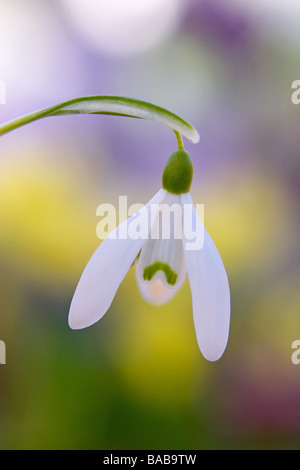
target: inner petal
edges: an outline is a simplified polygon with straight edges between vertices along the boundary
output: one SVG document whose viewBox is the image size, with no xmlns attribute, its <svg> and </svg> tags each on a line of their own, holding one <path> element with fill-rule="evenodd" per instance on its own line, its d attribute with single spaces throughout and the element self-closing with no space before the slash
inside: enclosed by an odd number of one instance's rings
<svg viewBox="0 0 300 470">
<path fill-rule="evenodd" d="M 152 237 L 146 241 L 141 251 L 137 266 L 137 275 L 140 281 L 148 283 L 153 283 L 159 279 L 165 287 L 177 289 L 182 283 L 185 277 L 186 272 L 184 258 L 182 238 L 180 235 L 182 232 L 182 207 L 180 203 L 180 197 L 176 195 L 172 195 L 168 194 L 168 196 L 160 207 L 160 211 L 156 216 L 153 226 Z"/>
<path fill-rule="evenodd" d="M 183 249 L 181 240 L 169 240 L 159 239 L 157 240 L 148 240 L 142 249 L 139 261 L 140 273 L 144 281 L 153 282 L 159 278 L 167 287 L 172 287 L 176 285 L 178 279 L 184 263 Z"/>
<path fill-rule="evenodd" d="M 162 305 L 170 301 L 177 293 L 177 289 L 165 287 L 165 286 L 159 278 L 154 282 L 145 282 L 139 279 L 137 275 L 137 270 L 136 272 L 137 284 L 142 295 L 145 300 L 151 304 L 158 305 Z"/>
</svg>

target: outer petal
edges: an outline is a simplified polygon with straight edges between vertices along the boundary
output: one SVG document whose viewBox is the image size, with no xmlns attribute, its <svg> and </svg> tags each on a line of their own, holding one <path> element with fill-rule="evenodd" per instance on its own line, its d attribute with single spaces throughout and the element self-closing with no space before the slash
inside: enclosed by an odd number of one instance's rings
<svg viewBox="0 0 300 470">
<path fill-rule="evenodd" d="M 186 266 L 191 289 L 193 308 L 193 315 L 197 338 L 200 349 L 205 358 L 210 361 L 216 361 L 221 357 L 226 347 L 229 335 L 230 315 L 230 290 L 227 275 L 222 260 L 214 243 L 204 228 L 204 244 L 202 248 L 197 250 L 186 250 L 186 238 L 184 238 L 185 256 Z M 187 193 L 182 195 L 182 204 L 193 204 L 193 218 L 197 223 L 197 230 L 203 230 L 203 225 L 198 216 L 194 207 L 190 194 Z"/>
<path fill-rule="evenodd" d="M 78 284 L 71 303 L 69 315 L 69 326 L 73 329 L 78 329 L 87 327 L 98 321 L 105 314 L 112 302 L 118 288 L 138 254 L 145 241 L 143 238 L 133 239 L 126 235 L 130 226 L 130 222 L 135 219 L 142 211 L 138 211 L 137 213 L 121 224 L 106 237 L 92 256 L 83 272 Z M 148 203 L 145 207 L 149 209 L 152 204 L 160 204 L 165 194 L 165 190 L 160 190 Z M 122 239 L 118 236 L 122 232 Z"/>
</svg>

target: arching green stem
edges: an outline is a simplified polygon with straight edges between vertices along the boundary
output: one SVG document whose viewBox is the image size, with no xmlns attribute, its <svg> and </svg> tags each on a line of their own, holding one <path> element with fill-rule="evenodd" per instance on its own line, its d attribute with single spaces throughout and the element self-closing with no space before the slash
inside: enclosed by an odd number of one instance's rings
<svg viewBox="0 0 300 470">
<path fill-rule="evenodd" d="M 195 128 L 187 122 L 175 114 L 161 107 L 148 102 L 126 97 L 105 95 L 98 95 L 73 99 L 26 115 L 0 125 L 0 136 L 12 131 L 20 127 L 46 117 L 73 114 L 102 114 L 131 117 L 143 119 L 148 119 L 164 125 L 175 131 L 178 142 L 183 148 L 182 137 L 183 135 L 194 143 L 199 142 L 199 135 Z"/>
</svg>

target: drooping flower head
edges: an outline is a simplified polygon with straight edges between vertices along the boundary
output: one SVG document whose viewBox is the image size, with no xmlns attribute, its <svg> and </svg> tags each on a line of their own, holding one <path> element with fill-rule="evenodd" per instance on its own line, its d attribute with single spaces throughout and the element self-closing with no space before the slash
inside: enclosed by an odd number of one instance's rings
<svg viewBox="0 0 300 470">
<path fill-rule="evenodd" d="M 137 284 L 144 298 L 151 303 L 159 305 L 171 300 L 187 277 L 190 285 L 192 298 L 194 325 L 199 346 L 204 357 L 210 361 L 216 361 L 222 356 L 228 340 L 230 317 L 230 294 L 227 276 L 222 260 L 215 245 L 205 229 L 196 211 L 189 192 L 193 175 L 193 166 L 190 156 L 182 147 L 170 156 L 163 173 L 162 187 L 143 208 L 116 228 L 105 238 L 89 261 L 80 279 L 71 304 L 69 316 L 69 324 L 71 328 L 76 329 L 87 327 L 98 321 L 108 310 L 121 283 L 130 268 L 135 264 Z"/>
</svg>

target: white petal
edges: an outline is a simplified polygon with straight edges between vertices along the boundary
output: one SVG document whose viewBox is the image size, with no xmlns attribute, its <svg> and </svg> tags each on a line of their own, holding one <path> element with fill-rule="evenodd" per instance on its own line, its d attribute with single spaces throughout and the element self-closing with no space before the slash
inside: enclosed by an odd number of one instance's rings
<svg viewBox="0 0 300 470">
<path fill-rule="evenodd" d="M 137 283 L 140 291 L 144 299 L 151 304 L 156 305 L 162 305 L 170 301 L 178 291 L 178 288 L 169 288 L 164 285 L 161 279 L 157 279 L 152 283 L 141 280 L 140 276 L 136 275 Z"/>
<path fill-rule="evenodd" d="M 170 286 L 165 282 L 164 273 L 160 272 L 155 275 L 153 280 L 149 281 L 144 281 L 139 264 L 136 269 L 136 278 L 139 289 L 144 299 L 151 304 L 156 305 L 162 305 L 170 301 L 175 295 L 179 290 L 186 278 L 186 272 L 185 263 L 183 262 L 181 266 L 177 281 L 174 286 Z"/>
<path fill-rule="evenodd" d="M 186 277 L 186 272 L 182 241 L 182 209 L 180 196 L 168 193 L 160 206 L 158 213 L 153 221 L 151 239 L 147 240 L 142 249 L 137 265 L 136 271 L 137 283 L 144 298 L 149 302 L 157 305 L 165 303 L 173 297 L 182 285 Z M 145 271 L 150 268 L 154 268 L 154 273 L 150 279 L 145 278 Z"/>
<path fill-rule="evenodd" d="M 226 347 L 229 335 L 230 315 L 230 290 L 227 275 L 222 260 L 214 243 L 204 228 L 204 244 L 202 249 L 194 250 L 184 250 L 185 261 L 191 290 L 193 307 L 193 315 L 197 338 L 200 349 L 205 358 L 210 361 L 216 361 L 221 357 Z M 193 218 L 197 219 L 198 230 L 203 226 L 197 214 L 189 193 L 182 195 L 182 204 L 193 204 Z M 186 241 L 184 232 L 184 247 Z"/>
<path fill-rule="evenodd" d="M 134 220 L 141 211 L 137 213 L 121 224 L 107 237 L 104 240 L 92 256 L 83 272 L 73 297 L 70 308 L 69 317 L 69 326 L 73 329 L 78 329 L 87 327 L 98 321 L 106 312 L 110 306 L 120 284 L 124 278 L 145 242 L 142 238 L 132 239 L 128 237 L 124 237 L 128 231 L 131 221 Z M 153 204 L 160 204 L 165 195 L 165 190 L 160 190 L 145 206 L 150 214 L 149 208 Z M 122 238 L 118 235 L 122 232 Z"/>
</svg>

